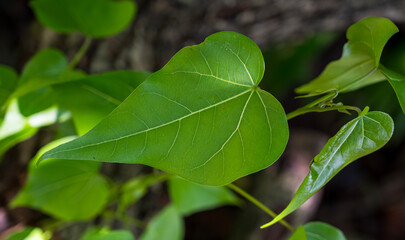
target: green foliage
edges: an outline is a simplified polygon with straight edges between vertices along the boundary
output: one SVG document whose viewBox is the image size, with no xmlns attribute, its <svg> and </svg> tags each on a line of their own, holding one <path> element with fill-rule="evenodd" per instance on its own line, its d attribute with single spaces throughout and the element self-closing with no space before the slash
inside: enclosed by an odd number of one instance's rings
<svg viewBox="0 0 405 240">
<path fill-rule="evenodd" d="M 40 160 L 51 158 L 92 160 L 107 162 L 136 163 L 148 165 L 183 177 L 194 182 L 207 185 L 224 185 L 250 173 L 256 172 L 274 163 L 284 150 L 288 137 L 288 126 L 283 108 L 273 96 L 257 87 L 263 75 L 264 67 L 263 58 L 259 48 L 248 38 L 240 34 L 229 32 L 222 32 L 211 35 L 202 44 L 185 48 L 178 52 L 163 69 L 153 74 L 143 83 L 120 105 L 98 125 L 86 135 L 52 150 L 45 154 Z"/>
<path fill-rule="evenodd" d="M 119 206 L 121 211 L 125 210 L 126 207 L 137 202 L 140 199 L 146 194 L 149 187 L 149 186 L 167 179 L 168 175 L 162 174 L 158 175 L 154 174 L 149 174 L 151 175 L 143 175 L 139 177 L 137 177 L 125 183 L 122 187 L 120 197 L 120 206 Z"/>
<path fill-rule="evenodd" d="M 81 240 L 134 240 L 134 238 L 131 232 L 126 230 L 120 230 L 110 231 L 109 229 L 105 228 L 92 228 L 88 230 L 87 230 L 80 239 Z"/>
<path fill-rule="evenodd" d="M 36 159 L 47 150 L 71 139 L 72 138 L 64 138 L 51 143 L 39 151 L 37 156 L 32 160 L 30 164 L 27 182 L 24 187 L 10 205 L 11 207 L 26 206 L 38 209 L 57 218 L 68 221 L 89 219 L 95 217 L 106 204 L 109 193 L 109 188 L 105 179 L 97 173 L 101 164 L 93 162 L 79 162 L 63 160 L 50 160 L 38 167 L 36 165 Z"/>
<path fill-rule="evenodd" d="M 347 32 L 347 36 L 348 42 L 345 44 L 343 53 L 341 58 L 329 64 L 321 74 L 321 75 L 309 83 L 302 86 L 296 89 L 296 93 L 308 93 L 312 96 L 336 89 L 340 92 L 346 92 L 353 91 L 358 89 L 381 81 L 388 80 L 391 84 L 397 94 L 399 102 L 405 114 L 403 90 L 405 78 L 383 67 L 380 63 L 381 55 L 384 47 L 391 36 L 398 32 L 398 28 L 389 20 L 385 18 L 369 17 L 358 22 L 350 27 Z"/>
<path fill-rule="evenodd" d="M 126 27 L 127 27 L 134 17 L 136 10 L 135 2 L 131 0 L 122 0 L 118 1 L 112 0 L 97 0 L 97 3 L 93 0 L 32 0 L 31 5 L 39 21 L 46 26 L 51 28 L 56 31 L 62 33 L 69 33 L 77 31 L 92 37 L 105 37 L 113 35 L 121 31 Z"/>
<path fill-rule="evenodd" d="M 343 54 L 341 58 L 329 64 L 319 77 L 308 83 L 296 89 L 297 93 L 321 93 L 333 89 L 337 89 L 342 92 L 352 91 L 365 86 L 384 80 L 384 76 L 378 71 L 379 63 L 382 50 L 390 37 L 398 31 L 397 27 L 388 19 L 382 18 L 369 17 L 362 20 L 351 26 L 347 32 L 348 42 L 345 44 Z"/>
<path fill-rule="evenodd" d="M 123 71 L 116 71 L 102 74 L 91 75 L 87 77 L 81 78 L 76 80 L 53 85 L 53 89 L 56 93 L 58 103 L 64 108 L 69 110 L 72 114 L 79 135 L 86 133 L 97 124 L 128 97 L 132 91 L 151 74 L 145 72 Z"/>
<path fill-rule="evenodd" d="M 55 104 L 55 97 L 53 91 L 47 86 L 49 83 L 53 83 L 59 81 L 61 74 L 67 69 L 68 63 L 64 55 L 60 51 L 53 49 L 46 49 L 39 52 L 33 57 L 30 60 L 25 66 L 20 78 L 17 94 L 21 95 L 18 100 L 20 111 L 25 116 L 29 116 L 49 108 Z"/>
<path fill-rule="evenodd" d="M 47 240 L 51 239 L 51 238 L 50 234 L 46 233 L 45 233 L 39 228 L 29 227 L 25 227 L 27 228 L 24 228 L 15 232 L 13 232 L 8 236 L 4 239 L 7 240 Z"/>
<path fill-rule="evenodd" d="M 389 115 L 381 112 L 369 112 L 367 107 L 361 115 L 343 126 L 335 136 L 330 139 L 322 150 L 313 160 L 310 166 L 310 172 L 304 180 L 294 197 L 286 209 L 270 222 L 262 227 L 269 226 L 277 222 L 295 210 L 319 190 L 336 175 L 339 171 L 352 162 L 381 148 L 388 142 L 392 135 L 394 127 L 393 121 Z"/>
<path fill-rule="evenodd" d="M 405 114 L 405 76 L 404 76 L 389 69 L 383 66 L 380 67 L 380 68 L 382 72 L 386 77 L 394 90 L 396 94 L 403 111 Z"/>
<path fill-rule="evenodd" d="M 0 66 L 0 114 L 3 114 L 4 108 L 4 107 L 9 100 L 10 95 L 11 95 L 17 86 L 18 82 L 18 76 L 16 72 L 11 68 L 7 66 L 1 65 Z"/>
<path fill-rule="evenodd" d="M 146 229 L 141 236 L 139 240 L 159 240 L 163 239 L 168 240 L 182 240 L 184 235 L 184 225 L 183 220 L 178 212 L 174 206 L 170 205 L 164 209 L 156 216 L 150 221 Z"/>
<path fill-rule="evenodd" d="M 290 240 L 346 240 L 346 239 L 343 233 L 338 229 L 328 224 L 321 222 L 311 222 L 297 228 L 297 229 L 289 239 Z"/>
<path fill-rule="evenodd" d="M 225 205 L 239 205 L 240 201 L 230 190 L 225 187 L 216 187 L 200 185 L 177 177 L 174 177 L 169 180 L 169 191 L 173 204 L 176 208 L 183 216 L 187 216 L 198 212 L 211 209 Z"/>
</svg>

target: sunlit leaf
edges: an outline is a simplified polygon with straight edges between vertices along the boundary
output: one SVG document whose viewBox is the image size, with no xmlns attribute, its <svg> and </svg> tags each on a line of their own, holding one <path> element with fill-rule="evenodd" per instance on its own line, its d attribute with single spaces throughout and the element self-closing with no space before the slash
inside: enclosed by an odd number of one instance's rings
<svg viewBox="0 0 405 240">
<path fill-rule="evenodd" d="M 299 226 L 289 238 L 288 240 L 307 240 L 307 238 L 304 226 Z"/>
<path fill-rule="evenodd" d="M 174 206 L 169 206 L 164 209 L 148 223 L 148 225 L 146 229 L 141 236 L 139 240 L 163 240 L 161 239 L 170 240 L 182 240 L 184 235 L 184 224 L 182 218 Z"/>
<path fill-rule="evenodd" d="M 321 75 L 309 83 L 297 88 L 296 92 L 301 94 L 308 93 L 321 93 L 333 89 L 337 89 L 341 92 L 346 92 L 355 90 L 365 86 L 385 80 L 384 75 L 379 71 L 380 59 L 382 51 L 389 38 L 399 30 L 390 20 L 384 18 L 370 17 L 362 20 L 354 24 L 348 29 L 347 34 L 348 41 L 344 48 L 343 54 L 341 58 L 329 64 L 321 74 Z"/>
<path fill-rule="evenodd" d="M 135 15 L 136 7 L 135 1 L 129 0 L 122 0 L 118 1 L 114 0 L 39 0 L 32 0 L 31 5 L 36 15 L 40 22 L 58 32 L 65 33 L 75 32 L 78 31 L 92 37 L 105 37 L 116 34 L 129 25 Z"/>
<path fill-rule="evenodd" d="M 57 158 L 145 164 L 180 176 L 189 180 L 206 185 L 224 185 L 244 176 L 267 167 L 276 161 L 285 149 L 288 137 L 288 127 L 284 111 L 280 103 L 270 94 L 257 87 L 263 75 L 264 63 L 260 49 L 248 37 L 232 32 L 221 32 L 209 36 L 202 44 L 185 48 L 180 51 L 159 71 L 153 74 L 144 82 L 118 107 L 106 118 L 86 135 L 52 150 L 45 154 L 41 159 Z"/>
<path fill-rule="evenodd" d="M 53 142 L 41 149 L 36 157 L 30 163 L 27 182 L 24 187 L 9 206 L 14 207 L 23 206 L 38 209 L 55 217 L 64 220 L 77 220 L 90 219 L 96 216 L 104 206 L 106 204 L 109 192 L 108 184 L 104 178 L 98 174 L 100 164 L 98 163 L 85 161 L 51 160 L 37 167 L 36 164 L 36 159 L 47 150 L 71 139 L 72 138 L 65 138 Z"/>
<path fill-rule="evenodd" d="M 177 177 L 174 177 L 169 180 L 169 191 L 173 204 L 177 209 L 183 216 L 187 216 L 192 214 L 198 212 L 211 209 L 225 205 L 236 205 L 240 204 L 240 200 L 234 195 L 232 191 L 225 187 L 206 186 L 197 184 Z"/>
<path fill-rule="evenodd" d="M 7 240 L 47 240 L 51 239 L 51 234 L 48 232 L 44 232 L 39 228 L 30 227 L 26 227 L 22 229 L 15 232 L 13 232 L 8 236 L 4 239 Z"/>
<path fill-rule="evenodd" d="M 61 84 L 57 84 L 52 86 L 55 91 L 56 91 L 58 103 L 63 107 L 71 111 L 73 115 L 73 119 L 80 136 L 87 132 L 97 124 L 122 102 L 122 101 L 126 99 L 135 88 L 147 78 L 150 74 L 145 72 L 123 71 L 116 71 L 107 73 L 94 75 L 73 81 L 66 82 Z"/>
<path fill-rule="evenodd" d="M 330 139 L 320 153 L 314 158 L 310 167 L 310 172 L 303 181 L 297 192 L 292 200 L 285 210 L 284 210 L 275 218 L 269 223 L 262 227 L 267 227 L 279 221 L 299 207 L 319 190 L 336 175 L 339 171 L 352 162 L 381 148 L 388 142 L 392 135 L 394 127 L 393 121 L 389 115 L 382 112 L 372 112 L 364 113 L 369 110 L 365 108 L 365 111 L 358 117 L 343 126 L 335 136 Z"/>
</svg>

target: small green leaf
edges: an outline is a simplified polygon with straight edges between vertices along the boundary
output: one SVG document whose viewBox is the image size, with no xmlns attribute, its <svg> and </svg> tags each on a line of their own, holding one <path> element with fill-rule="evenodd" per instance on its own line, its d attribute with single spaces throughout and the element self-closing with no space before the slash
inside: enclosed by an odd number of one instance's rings
<svg viewBox="0 0 405 240">
<path fill-rule="evenodd" d="M 14 69 L 13 69 L 7 66 L 1 65 L 0 66 L 0 113 L 3 112 L 6 104 L 9 100 L 10 95 L 13 93 L 17 86 L 18 82 L 18 76 Z"/>
<path fill-rule="evenodd" d="M 114 230 L 112 231 L 106 228 L 92 228 L 88 230 L 87 230 L 80 239 L 81 240 L 134 240 L 134 237 L 130 231 L 124 230 Z"/>
<path fill-rule="evenodd" d="M 134 1 L 130 0 L 121 0 L 119 1 L 111 0 L 38 0 L 32 0 L 31 5 L 36 15 L 40 22 L 58 32 L 65 33 L 75 32 L 78 31 L 92 37 L 105 37 L 119 33 L 121 31 L 131 23 L 136 11 L 136 5 Z"/>
<path fill-rule="evenodd" d="M 158 182 L 165 180 L 168 176 L 165 174 L 161 174 L 157 175 L 155 174 L 151 174 L 149 175 L 145 175 L 138 177 L 135 178 L 129 181 L 124 184 L 121 190 L 120 201 L 120 210 L 122 211 L 127 207 L 132 204 L 136 202 L 144 196 L 147 192 L 149 186 Z"/>
<path fill-rule="evenodd" d="M 55 96 L 51 89 L 47 86 L 51 82 L 57 82 L 62 74 L 67 68 L 68 64 L 66 58 L 60 51 L 53 49 L 46 49 L 39 52 L 33 57 L 30 60 L 25 66 L 20 79 L 18 88 L 15 94 L 19 96 L 18 102 L 21 113 L 25 116 L 29 116 L 31 115 L 49 108 L 56 103 Z"/>
<path fill-rule="evenodd" d="M 196 184 L 178 177 L 174 177 L 169 180 L 169 191 L 173 204 L 177 209 L 183 216 L 187 216 L 198 212 L 211 209 L 225 205 L 236 205 L 240 204 L 239 198 L 234 195 L 228 188 L 224 187 L 219 187 L 207 186 Z"/>
<path fill-rule="evenodd" d="M 396 94 L 401 107 L 404 113 L 405 113 L 405 76 L 390 70 L 385 67 L 381 65 L 380 68 L 382 72 L 386 77 L 394 90 Z"/>
<path fill-rule="evenodd" d="M 363 87 L 372 84 L 385 80 L 384 76 L 378 69 L 382 51 L 389 38 L 399 30 L 390 20 L 385 18 L 369 17 L 357 22 L 348 29 L 347 34 L 348 41 L 345 45 L 342 57 L 340 59 L 330 63 L 318 77 L 309 83 L 297 88 L 296 92 L 301 94 L 310 93 L 320 93 L 334 89 L 336 89 L 340 92 L 349 92 Z"/>
<path fill-rule="evenodd" d="M 58 102 L 62 107 L 71 111 L 79 135 L 82 135 L 87 132 L 96 125 L 114 109 L 124 100 L 128 97 L 133 90 L 147 78 L 150 74 L 145 72 L 123 71 L 116 71 L 107 73 L 94 75 L 86 77 L 73 81 L 66 82 L 52 86 L 56 93 Z"/>
<path fill-rule="evenodd" d="M 304 226 L 299 226 L 294 232 L 292 236 L 290 236 L 288 240 L 308 240 L 306 234 Z"/>
<path fill-rule="evenodd" d="M 336 135 L 330 139 L 320 153 L 314 158 L 310 168 L 310 172 L 303 181 L 294 197 L 288 206 L 275 218 L 269 223 L 261 227 L 267 227 L 279 221 L 299 207 L 319 190 L 337 174 L 341 170 L 347 165 L 354 161 L 379 149 L 388 142 L 392 135 L 394 127 L 393 121 L 388 114 L 381 112 L 371 112 L 365 113 L 369 110 L 366 108 L 360 116 L 351 121 L 342 127 Z"/>
<path fill-rule="evenodd" d="M 168 206 L 159 213 L 156 217 L 151 220 L 146 229 L 141 236 L 139 240 L 163 240 L 161 239 L 170 240 L 182 240 L 184 235 L 184 223 L 182 218 L 174 206 Z"/>
<path fill-rule="evenodd" d="M 311 222 L 304 225 L 305 232 L 306 234 L 307 240 L 346 240 L 346 239 L 343 233 L 338 229 L 333 226 L 330 225 L 322 222 Z"/>
<path fill-rule="evenodd" d="M 47 150 L 71 139 L 72 138 L 65 138 L 53 142 L 46 146 L 38 152 L 37 156 L 31 161 L 28 175 L 28 179 L 24 187 L 10 205 L 12 207 L 24 206 L 38 209 L 57 218 L 68 221 L 90 219 L 97 215 L 102 209 L 107 201 L 109 190 L 106 180 L 97 173 L 101 164 L 92 162 L 83 162 L 60 160 L 50 160 L 38 167 L 35 164 L 40 155 Z"/>
<path fill-rule="evenodd" d="M 288 139 L 288 126 L 284 111 L 280 103 L 270 94 L 257 87 L 263 75 L 264 63 L 260 49 L 248 37 L 232 32 L 221 32 L 209 36 L 202 44 L 185 48 L 180 51 L 159 71 L 153 74 L 144 82 L 117 108 L 90 132 L 76 140 L 49 151 L 41 159 L 57 158 L 145 164 L 204 185 L 224 185 L 241 177 L 268 167 L 277 160 L 284 150 Z"/>
<path fill-rule="evenodd" d="M 26 227 L 25 228 L 11 233 L 12 234 L 8 236 L 4 239 L 7 240 L 47 240 L 51 239 L 51 234 L 48 232 L 43 232 L 40 228 Z"/>
</svg>

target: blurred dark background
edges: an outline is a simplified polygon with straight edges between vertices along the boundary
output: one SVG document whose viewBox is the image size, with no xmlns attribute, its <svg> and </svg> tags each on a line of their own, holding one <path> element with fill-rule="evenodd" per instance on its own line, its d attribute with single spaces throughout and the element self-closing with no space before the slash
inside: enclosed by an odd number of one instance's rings
<svg viewBox="0 0 405 240">
<path fill-rule="evenodd" d="M 309 100 L 295 99 L 294 88 L 316 77 L 329 62 L 340 57 L 345 38 L 345 31 L 352 24 L 365 17 L 371 16 L 388 17 L 399 27 L 400 32 L 390 40 L 383 54 L 382 63 L 405 75 L 405 0 L 257 0 L 137 0 L 138 13 L 133 23 L 124 32 L 111 38 L 95 40 L 78 68 L 94 73 L 123 69 L 157 71 L 182 47 L 202 42 L 209 35 L 215 32 L 227 30 L 242 33 L 253 39 L 262 49 L 266 63 L 266 71 L 261 87 L 274 94 L 289 112 L 305 104 Z M 381 239 L 388 240 L 405 239 L 405 117 L 389 84 L 384 82 L 355 92 L 339 96 L 336 100 L 363 108 L 368 105 L 373 110 L 380 110 L 389 113 L 395 121 L 396 130 L 393 139 L 383 149 L 350 165 L 340 173 L 318 194 L 288 219 L 295 225 L 317 220 L 324 221 L 341 229 L 350 240 L 366 240 Z M 290 121 L 290 139 L 286 152 L 276 164 L 260 172 L 239 180 L 239 185 L 278 212 L 288 203 L 301 181 L 307 173 L 310 160 L 318 153 L 329 137 L 335 134 L 342 125 L 353 117 L 339 113 L 329 112 L 308 114 Z M 6 64 L 20 71 L 28 59 L 40 49 L 47 47 L 57 47 L 71 57 L 77 50 L 84 38 L 79 34 L 61 35 L 44 28 L 37 22 L 30 8 L 28 0 L 1 0 L 0 5 L 0 64 Z M 240 240 L 285 239 L 288 233 L 280 224 L 262 231 L 257 228 L 269 220 L 267 216 L 247 202 L 242 208 L 227 207 L 199 213 L 186 218 L 186 239 L 225 239 Z M 6 210 L 6 205 L 18 191 L 24 182 L 28 162 L 40 147 L 50 140 L 53 127 L 48 127 L 29 140 L 20 144 L 7 153 L 0 167 L 0 215 L 4 226 L 0 226 L 0 232 L 18 223 L 35 225 L 47 217 L 38 212 L 26 209 Z M 169 201 L 164 186 L 156 186 L 134 210 L 134 215 L 149 216 L 159 210 Z M 108 164 L 103 172 L 119 181 L 127 180 L 142 171 L 151 171 L 145 166 Z M 73 239 L 80 226 L 71 226 L 60 233 L 60 239 Z"/>
</svg>

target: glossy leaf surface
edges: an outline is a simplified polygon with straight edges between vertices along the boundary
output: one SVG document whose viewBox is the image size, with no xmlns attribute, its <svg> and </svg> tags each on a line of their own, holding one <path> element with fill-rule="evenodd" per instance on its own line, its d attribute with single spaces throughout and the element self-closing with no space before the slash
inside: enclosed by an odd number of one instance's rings
<svg viewBox="0 0 405 240">
<path fill-rule="evenodd" d="M 54 82 L 58 81 L 63 72 L 67 69 L 68 64 L 66 58 L 60 51 L 53 49 L 46 49 L 39 52 L 33 57 L 30 60 L 25 66 L 21 76 L 16 94 L 22 95 L 18 100 L 20 110 L 23 115 L 28 116 L 49 108 L 56 103 L 54 94 L 50 88 L 46 86 L 48 82 Z"/>
<path fill-rule="evenodd" d="M 4 106 L 8 101 L 10 96 L 13 92 L 17 86 L 18 82 L 18 76 L 16 72 L 11 68 L 7 66 L 1 65 L 0 66 L 0 113 L 4 110 Z"/>
<path fill-rule="evenodd" d="M 399 30 L 390 20 L 384 18 L 370 17 L 362 20 L 352 25 L 347 32 L 347 37 L 348 41 L 344 48 L 343 54 L 341 58 L 329 64 L 321 74 L 321 75 L 309 83 L 297 88 L 296 92 L 301 94 L 306 93 L 320 93 L 334 89 L 338 89 L 341 92 L 345 92 L 352 91 L 371 84 L 385 80 L 384 76 L 378 69 L 382 51 L 389 38 Z"/>
<path fill-rule="evenodd" d="M 224 185 L 244 176 L 267 167 L 276 161 L 284 150 L 288 139 L 288 127 L 284 111 L 280 103 L 270 94 L 256 87 L 263 75 L 264 63 L 260 49 L 248 37 L 232 32 L 221 32 L 209 36 L 202 44 L 185 48 L 180 51 L 159 71 L 153 74 L 144 82 L 118 107 L 106 118 L 86 135 L 52 150 L 45 154 L 41 159 L 56 158 L 144 164 L 175 174 L 192 181 L 206 185 Z"/>
<path fill-rule="evenodd" d="M 346 239 L 343 233 L 338 229 L 333 226 L 330 225 L 322 222 L 311 222 L 304 225 L 305 226 L 300 226 L 289 239 L 290 240 L 346 240 Z"/>
<path fill-rule="evenodd" d="M 275 218 L 269 223 L 262 227 L 267 227 L 279 221 L 299 207 L 319 190 L 337 174 L 341 170 L 347 165 L 354 161 L 379 149 L 388 142 L 392 135 L 394 127 L 393 121 L 389 115 L 381 112 L 369 112 L 365 114 L 363 113 L 358 117 L 343 126 L 335 136 L 330 139 L 320 153 L 314 158 L 310 168 L 310 172 L 303 181 L 297 192 L 292 200 L 285 210 L 284 210 Z"/>
<path fill-rule="evenodd" d="M 169 206 L 164 209 L 148 223 L 146 230 L 141 234 L 140 240 L 159 240 L 163 239 L 168 240 L 182 240 L 184 235 L 184 223 L 182 218 L 174 206 Z"/>
<path fill-rule="evenodd" d="M 390 70 L 382 66 L 381 65 L 381 70 L 388 80 L 394 90 L 396 94 L 401 107 L 404 113 L 405 113 L 405 76 Z"/>
<path fill-rule="evenodd" d="M 92 37 L 104 37 L 116 34 L 129 25 L 135 15 L 136 7 L 135 2 L 130 0 L 121 0 L 119 1 L 109 0 L 33 0 L 31 5 L 36 15 L 40 22 L 58 32 L 65 33 L 75 32 L 78 31 Z"/>
<path fill-rule="evenodd" d="M 56 92 L 58 103 L 63 107 L 71 111 L 79 135 L 82 135 L 87 132 L 97 124 L 130 95 L 133 90 L 147 78 L 150 74 L 145 72 L 123 71 L 116 71 L 107 73 L 94 75 L 76 80 L 54 85 L 52 87 Z"/>
<path fill-rule="evenodd" d="M 37 157 L 32 160 L 30 164 L 27 181 L 24 187 L 13 201 L 10 207 L 24 206 L 38 209 L 55 217 L 64 220 L 77 220 L 90 219 L 99 213 L 106 203 L 109 192 L 108 184 L 105 179 L 98 174 L 100 163 L 84 161 L 83 162 L 62 160 L 50 160 L 40 166 L 36 167 L 36 160 L 44 151 L 71 139 L 65 138 L 53 142 L 39 151 Z"/>
<path fill-rule="evenodd" d="M 197 212 L 207 210 L 226 205 L 236 205 L 240 204 L 240 200 L 234 195 L 232 191 L 225 187 L 217 187 L 200 185 L 177 177 L 174 177 L 169 180 L 169 191 L 173 204 L 177 209 L 183 216 L 187 216 Z"/>
</svg>

